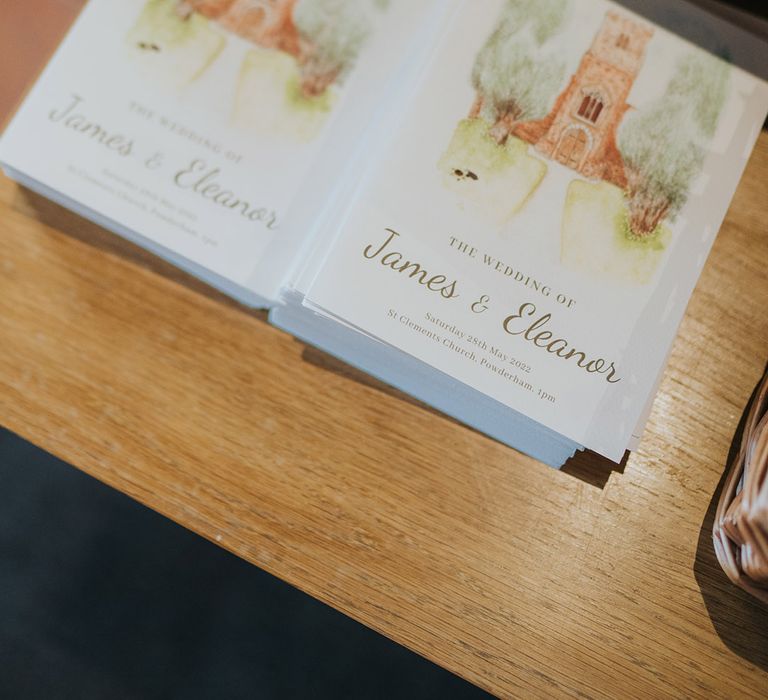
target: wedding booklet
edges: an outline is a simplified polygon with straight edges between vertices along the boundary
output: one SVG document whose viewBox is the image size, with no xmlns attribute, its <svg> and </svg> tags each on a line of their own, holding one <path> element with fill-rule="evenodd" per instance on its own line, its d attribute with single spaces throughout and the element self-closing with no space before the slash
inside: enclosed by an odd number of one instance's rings
<svg viewBox="0 0 768 700">
<path fill-rule="evenodd" d="M 371 137 L 366 160 L 325 213 L 285 292 L 285 305 L 272 310 L 273 321 L 469 424 L 554 466 L 562 464 L 575 450 L 587 448 L 618 462 L 639 438 L 679 322 L 768 110 L 768 84 L 618 5 L 600 0 L 458 1 L 422 65 L 413 72 L 388 120 Z"/>
<path fill-rule="evenodd" d="M 556 467 L 584 447 L 616 460 L 637 445 L 677 327 L 768 110 L 768 85 L 753 74 L 765 69 L 765 45 L 752 35 L 684 3 L 589 0 L 91 0 L 0 139 L 0 162 L 12 178 L 147 248 L 249 305 L 270 308 L 272 322 L 500 441 Z"/>
<path fill-rule="evenodd" d="M 427 32 L 440 3 L 406 0 L 90 0 L 0 140 L 0 162 L 11 177 L 161 255 L 247 304 L 265 307 L 274 301 L 286 271 L 274 265 L 268 252 L 273 241 L 285 232 L 284 222 L 290 207 L 301 206 L 300 192 L 310 164 L 321 157 L 334 173 L 357 146 L 380 104 L 397 84 L 398 71 Z M 314 181 L 307 189 L 318 194 L 332 183 Z"/>
</svg>

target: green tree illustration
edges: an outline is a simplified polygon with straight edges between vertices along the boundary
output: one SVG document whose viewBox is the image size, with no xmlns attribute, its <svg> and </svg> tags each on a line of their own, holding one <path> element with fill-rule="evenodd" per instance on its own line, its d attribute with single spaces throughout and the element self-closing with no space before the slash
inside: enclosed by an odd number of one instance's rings
<svg viewBox="0 0 768 700">
<path fill-rule="evenodd" d="M 698 50 L 687 54 L 680 59 L 662 97 L 647 107 L 627 116 L 618 132 L 618 146 L 624 161 L 628 183 L 629 213 L 629 226 L 633 236 L 644 237 L 653 233 L 664 219 L 673 220 L 687 200 L 691 184 L 703 167 L 707 144 L 714 134 L 727 95 L 729 80 L 729 65 L 723 61 Z"/>
<path fill-rule="evenodd" d="M 293 19 L 302 39 L 302 91 L 309 96 L 321 95 L 328 86 L 343 79 L 352 67 L 359 53 L 372 32 L 378 17 L 389 6 L 389 0 L 298 0 L 293 13 Z"/>
<path fill-rule="evenodd" d="M 472 83 L 478 96 L 471 116 L 481 116 L 491 123 L 490 133 L 499 144 L 505 143 L 516 122 L 544 117 L 550 103 L 560 87 L 566 65 L 555 56 L 546 55 L 546 45 L 564 26 L 569 8 L 569 0 L 507 0 L 496 28 L 478 54 L 472 71 Z"/>
</svg>

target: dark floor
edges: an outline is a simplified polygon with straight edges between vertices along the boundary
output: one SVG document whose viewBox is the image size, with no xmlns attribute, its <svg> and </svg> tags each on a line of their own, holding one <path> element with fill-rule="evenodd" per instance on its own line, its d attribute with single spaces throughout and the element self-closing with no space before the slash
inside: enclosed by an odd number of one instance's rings
<svg viewBox="0 0 768 700">
<path fill-rule="evenodd" d="M 461 680 L 43 452 L 10 433 L 0 430 L 0 699 L 43 699 L 204 698 L 226 699 L 285 698 L 478 698 L 487 696 Z"/>
</svg>

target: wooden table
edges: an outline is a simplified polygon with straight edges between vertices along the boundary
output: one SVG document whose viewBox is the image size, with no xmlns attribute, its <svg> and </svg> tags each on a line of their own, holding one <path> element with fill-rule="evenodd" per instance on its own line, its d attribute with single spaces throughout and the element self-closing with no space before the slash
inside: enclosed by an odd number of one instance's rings
<svg viewBox="0 0 768 700">
<path fill-rule="evenodd" d="M 592 456 L 581 456 L 558 473 L 462 426 L 270 327 L 261 313 L 251 313 L 122 240 L 4 179 L 0 181 L 0 424 L 192 530 L 484 688 L 506 697 L 764 697 L 768 694 L 768 611 L 729 584 L 718 569 L 711 543 L 713 499 L 742 410 L 764 367 L 768 342 L 768 234 L 768 134 L 763 134 L 685 317 L 641 448 L 618 470 Z"/>
</svg>

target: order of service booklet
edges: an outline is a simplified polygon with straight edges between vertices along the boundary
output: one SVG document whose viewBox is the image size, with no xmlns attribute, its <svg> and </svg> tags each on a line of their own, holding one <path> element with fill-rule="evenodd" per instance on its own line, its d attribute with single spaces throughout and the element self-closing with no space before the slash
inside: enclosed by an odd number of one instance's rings
<svg viewBox="0 0 768 700">
<path fill-rule="evenodd" d="M 557 467 L 578 449 L 588 448 L 617 461 L 639 438 L 680 320 L 768 110 L 768 85 L 739 65 L 760 73 L 766 49 L 755 37 L 681 2 L 677 14 L 661 1 L 613 3 L 597 0 L 91 0 L 0 139 L 0 161 L 10 176 L 134 241 L 250 305 L 272 308 L 271 321 L 502 441 Z"/>
<path fill-rule="evenodd" d="M 0 140 L 0 161 L 11 176 L 148 248 L 252 306 L 266 306 L 275 300 L 284 274 L 267 254 L 272 242 L 282 234 L 288 210 L 301 202 L 300 192 L 310 164 L 319 159 L 339 165 L 355 147 L 396 78 L 397 72 L 436 8 L 432 3 L 398 0 L 90 0 Z M 330 183 L 314 182 L 311 191 L 322 191 Z"/>
</svg>

